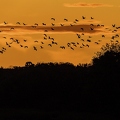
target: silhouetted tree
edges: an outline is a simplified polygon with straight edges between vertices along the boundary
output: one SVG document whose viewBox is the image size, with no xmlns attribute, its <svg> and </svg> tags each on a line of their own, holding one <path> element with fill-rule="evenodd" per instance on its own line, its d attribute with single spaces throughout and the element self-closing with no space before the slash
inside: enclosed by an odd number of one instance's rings
<svg viewBox="0 0 120 120">
<path fill-rule="evenodd" d="M 31 62 L 29 61 L 25 63 L 25 67 L 30 67 L 30 66 L 34 67 L 34 64 Z"/>
<path fill-rule="evenodd" d="M 99 107 L 101 106 L 103 107 L 104 105 L 104 110 L 111 111 L 112 111 L 113 108 L 116 112 L 119 107 L 120 107 L 119 103 L 120 99 L 120 88 L 119 90 L 120 84 L 120 76 L 119 72 L 120 68 L 120 44 L 118 43 L 106 43 L 106 45 L 102 46 L 101 51 L 96 53 L 96 57 L 95 55 L 92 60 L 93 67 L 92 65 L 92 70 L 91 70 L 94 74 L 93 80 L 94 80 L 92 85 L 94 85 L 93 89 L 94 93 L 93 95 L 95 95 L 97 99 L 98 100 L 100 101 L 99 106 Z M 116 110 L 115 108 L 116 106 Z"/>
<path fill-rule="evenodd" d="M 92 60 L 93 65 L 101 66 L 102 67 L 106 67 L 106 66 L 110 68 L 116 67 L 117 65 L 117 67 L 120 66 L 120 44 L 118 43 L 106 43 L 106 45 L 102 46 L 101 51 L 96 53 L 96 57 L 95 55 Z"/>
</svg>

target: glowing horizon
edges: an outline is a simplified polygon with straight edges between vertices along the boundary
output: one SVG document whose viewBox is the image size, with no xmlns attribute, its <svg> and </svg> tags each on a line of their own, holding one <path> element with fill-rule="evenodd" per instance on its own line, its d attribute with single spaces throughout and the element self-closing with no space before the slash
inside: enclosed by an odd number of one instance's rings
<svg viewBox="0 0 120 120">
<path fill-rule="evenodd" d="M 6 48 L 6 52 L 0 53 L 0 66 L 6 67 L 13 66 L 23 66 L 27 61 L 31 61 L 32 63 L 43 62 L 69 62 L 74 64 L 85 63 L 89 63 L 94 55 L 95 52 L 99 51 L 102 46 L 107 42 L 111 41 L 113 36 L 120 33 L 120 29 L 117 29 L 117 27 L 120 27 L 119 21 L 120 17 L 118 14 L 120 7 L 120 1 L 117 0 L 111 1 L 104 0 L 100 1 L 91 0 L 91 3 L 87 0 L 81 1 L 77 0 L 71 1 L 73 0 L 63 0 L 59 1 L 51 0 L 52 1 L 46 0 L 47 1 L 41 0 L 34 0 L 34 2 L 30 0 L 21 1 L 19 0 L 13 0 L 9 1 L 5 0 L 1 0 L 0 6 L 2 11 L 0 11 L 0 52 L 3 48 Z M 75 49 L 73 50 L 69 48 L 66 43 L 70 43 L 74 41 L 77 46 L 73 45 L 71 47 Z M 48 38 L 54 38 L 54 42 L 57 42 L 57 45 L 51 43 L 53 40 Z M 79 48 L 83 45 L 89 44 L 89 47 Z M 119 42 L 119 37 L 115 37 L 114 41 L 118 40 Z M 22 47 L 19 45 L 28 46 L 28 48 Z M 65 49 L 60 48 L 60 46 L 65 46 Z M 33 47 L 38 48 L 36 52 Z M 88 42 L 87 39 L 91 39 L 91 42 Z M 10 44 L 11 47 L 9 47 L 5 44 Z M 95 42 L 99 42 L 101 44 L 95 44 Z M 13 42 L 10 38 L 14 38 Z M 43 45 L 43 49 L 39 48 Z M 20 25 L 15 23 L 20 22 Z M 34 24 L 37 22 L 38 26 Z M 79 34 L 80 38 L 76 35 Z M 85 19 L 82 19 L 84 15 Z M 50 18 L 56 18 L 54 20 Z M 102 37 L 103 34 L 106 37 Z M 48 44 L 52 44 L 52 48 L 50 45 Z M 26 42 L 23 40 L 27 40 Z M 46 34 L 47 36 L 43 35 Z M 14 42 L 11 44 L 9 43 Z M 44 31 L 47 30 L 47 32 Z M 91 36 L 91 38 L 88 37 Z"/>
</svg>

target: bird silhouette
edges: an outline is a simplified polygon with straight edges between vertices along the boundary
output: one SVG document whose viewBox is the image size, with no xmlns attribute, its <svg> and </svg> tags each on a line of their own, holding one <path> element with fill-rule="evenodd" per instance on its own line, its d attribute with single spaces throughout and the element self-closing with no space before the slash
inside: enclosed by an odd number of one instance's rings
<svg viewBox="0 0 120 120">
<path fill-rule="evenodd" d="M 54 30 L 54 28 L 51 28 L 51 30 Z"/>
<path fill-rule="evenodd" d="M 84 33 L 81 34 L 84 35 Z"/>
<path fill-rule="evenodd" d="M 105 35 L 102 35 L 102 37 L 105 37 Z"/>
<path fill-rule="evenodd" d="M 25 42 L 28 40 L 24 39 L 24 43 Z"/>
<path fill-rule="evenodd" d="M 3 54 L 3 51 L 1 50 L 0 49 L 0 53 Z"/>
<path fill-rule="evenodd" d="M 52 26 L 56 26 L 54 25 L 56 24 L 52 23 L 51 22 Z"/>
<path fill-rule="evenodd" d="M 119 35 L 117 34 L 114 36 L 119 37 Z"/>
<path fill-rule="evenodd" d="M 44 36 L 44 40 L 47 40 L 46 36 L 45 38 Z"/>
<path fill-rule="evenodd" d="M 48 38 L 52 40 L 54 40 L 54 38 L 52 38 L 49 36 Z"/>
<path fill-rule="evenodd" d="M 114 39 L 115 37 L 116 36 L 112 36 L 111 39 Z"/>
<path fill-rule="evenodd" d="M 94 29 L 90 27 L 90 30 L 92 30 Z"/>
<path fill-rule="evenodd" d="M 100 44 L 97 42 L 95 42 L 95 44 Z"/>
<path fill-rule="evenodd" d="M 36 52 L 37 50 L 37 49 L 34 45 L 33 48 Z"/>
<path fill-rule="evenodd" d="M 112 24 L 112 27 L 115 27 L 115 24 Z"/>
<path fill-rule="evenodd" d="M 52 41 L 52 44 L 56 44 L 57 46 L 57 42 Z"/>
<path fill-rule="evenodd" d="M 37 26 L 38 26 L 38 23 L 33 24 Z"/>
<path fill-rule="evenodd" d="M 100 26 L 104 27 L 104 25 L 102 25 Z"/>
<path fill-rule="evenodd" d="M 23 47 L 23 45 L 20 45 L 20 47 Z"/>
<path fill-rule="evenodd" d="M 51 43 L 50 45 L 49 43 L 48 46 L 52 47 Z"/>
<path fill-rule="evenodd" d="M 9 44 L 8 47 L 11 47 Z"/>
<path fill-rule="evenodd" d="M 17 22 L 15 23 L 20 25 L 20 22 Z"/>
<path fill-rule="evenodd" d="M 50 19 L 55 21 L 55 18 L 52 18 Z"/>
<path fill-rule="evenodd" d="M 86 46 L 83 44 L 82 42 L 82 46 Z"/>
<path fill-rule="evenodd" d="M 75 44 L 72 45 L 75 47 L 77 47 L 77 45 Z"/>
<path fill-rule="evenodd" d="M 87 47 L 90 47 L 88 46 L 90 45 L 86 44 Z"/>
<path fill-rule="evenodd" d="M 90 35 L 89 38 L 92 38 Z"/>
<path fill-rule="evenodd" d="M 24 46 L 24 48 L 28 48 L 28 46 Z"/>
<path fill-rule="evenodd" d="M 42 34 L 46 37 L 47 37 L 47 34 Z"/>
<path fill-rule="evenodd" d="M 45 43 L 41 41 L 41 44 L 43 44 Z"/>
<path fill-rule="evenodd" d="M 59 24 L 62 26 L 64 26 L 64 24 Z"/>
<path fill-rule="evenodd" d="M 60 48 L 65 49 L 65 46 L 60 46 Z"/>
<path fill-rule="evenodd" d="M 6 37 L 4 37 L 2 38 L 6 39 Z"/>
<path fill-rule="evenodd" d="M 87 39 L 88 42 L 91 42 L 91 40 Z"/>
<path fill-rule="evenodd" d="M 54 44 L 58 45 L 57 42 L 54 42 Z"/>
<path fill-rule="evenodd" d="M 6 45 L 10 45 L 7 43 L 6 41 Z"/>
<path fill-rule="evenodd" d="M 8 23 L 4 21 L 4 24 L 8 24 Z"/>
<path fill-rule="evenodd" d="M 41 49 L 43 49 L 43 46 L 40 46 Z"/>
<path fill-rule="evenodd" d="M 82 15 L 82 19 L 85 19 L 87 17 L 83 16 Z"/>
<path fill-rule="evenodd" d="M 94 24 L 89 24 L 92 26 L 94 26 Z"/>
<path fill-rule="evenodd" d="M 97 24 L 97 27 L 101 26 L 99 25 L 101 24 Z"/>
<path fill-rule="evenodd" d="M 67 46 L 70 47 L 70 43 L 67 43 Z"/>
<path fill-rule="evenodd" d="M 84 31 L 84 28 L 81 28 L 82 31 Z"/>
<path fill-rule="evenodd" d="M 70 26 L 73 26 L 73 24 L 70 24 Z"/>
<path fill-rule="evenodd" d="M 92 16 L 91 19 L 94 19 Z"/>
<path fill-rule="evenodd" d="M 24 26 L 28 24 L 23 23 Z"/>
<path fill-rule="evenodd" d="M 65 21 L 68 21 L 68 19 L 64 18 Z"/>
<path fill-rule="evenodd" d="M 82 39 L 80 40 L 84 41 L 84 39 Z"/>
<path fill-rule="evenodd" d="M 30 27 L 35 28 L 37 27 L 32 25 L 32 26 Z"/>
<path fill-rule="evenodd" d="M 76 34 L 78 38 L 81 38 L 80 34 Z"/>
<path fill-rule="evenodd" d="M 37 43 L 38 43 L 38 40 L 33 41 Z"/>
<path fill-rule="evenodd" d="M 42 25 L 47 25 L 44 23 L 42 23 Z"/>
<path fill-rule="evenodd" d="M 6 48 L 4 47 L 1 48 L 4 50 L 6 50 Z"/>
<path fill-rule="evenodd" d="M 77 19 L 74 20 L 77 22 L 79 22 L 79 20 Z"/>
<path fill-rule="evenodd" d="M 73 47 L 69 47 L 73 50 L 75 49 Z"/>
<path fill-rule="evenodd" d="M 14 40 L 14 38 L 10 38 L 10 40 Z"/>
<path fill-rule="evenodd" d="M 14 30 L 14 27 L 11 27 L 10 30 Z"/>
</svg>

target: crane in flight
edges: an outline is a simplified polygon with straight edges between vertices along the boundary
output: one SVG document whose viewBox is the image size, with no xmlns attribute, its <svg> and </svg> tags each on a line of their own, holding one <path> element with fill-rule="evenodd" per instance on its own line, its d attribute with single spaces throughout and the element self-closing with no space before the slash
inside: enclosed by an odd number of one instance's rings
<svg viewBox="0 0 120 120">
<path fill-rule="evenodd" d="M 55 18 L 52 18 L 50 19 L 55 21 Z"/>
</svg>

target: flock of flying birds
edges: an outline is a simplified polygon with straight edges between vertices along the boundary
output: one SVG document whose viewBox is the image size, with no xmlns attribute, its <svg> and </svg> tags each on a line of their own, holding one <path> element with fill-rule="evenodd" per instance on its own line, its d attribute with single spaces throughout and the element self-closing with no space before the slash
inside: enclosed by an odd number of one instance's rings
<svg viewBox="0 0 120 120">
<path fill-rule="evenodd" d="M 35 46 L 33 46 L 33 50 L 37 51 L 40 47 L 40 49 L 44 49 L 43 43 L 44 44 L 46 43 L 43 41 L 48 40 L 51 40 L 51 43 L 48 44 L 49 47 L 53 47 L 51 46 L 56 45 L 60 47 L 58 48 L 62 49 L 66 49 L 66 47 L 68 47 L 72 50 L 73 50 L 77 47 L 82 48 L 86 47 L 90 47 L 89 43 L 93 41 L 91 40 L 92 36 L 89 36 L 87 40 L 86 40 L 81 37 L 85 35 L 84 30 L 84 28 L 80 28 L 82 32 L 78 33 L 76 33 L 76 37 L 81 41 L 79 42 L 69 42 L 65 44 L 67 45 L 63 45 L 61 46 L 58 44 L 59 43 L 54 40 L 56 39 L 52 37 L 47 34 L 48 30 L 45 30 L 43 36 L 43 40 L 40 45 L 39 48 Z M 0 49 L 0 53 L 3 54 L 7 49 L 8 46 L 9 48 L 13 46 L 12 45 L 13 43 L 17 43 L 21 48 L 29 48 L 29 46 L 21 44 L 21 42 L 19 40 L 12 37 L 10 38 L 9 38 L 11 42 L 8 43 L 7 41 L 5 44 L 5 46 Z M 112 24 L 112 27 L 115 29 L 112 31 L 111 29 L 107 28 L 104 29 L 109 29 L 109 31 L 115 32 L 115 33 L 111 38 L 111 42 L 117 42 L 118 44 L 119 40 L 116 40 L 114 39 L 119 37 L 119 34 L 116 34 L 117 30 L 120 29 L 120 26 L 116 26 L 116 24 Z M 76 18 L 72 24 L 70 24 L 71 27 L 78 22 L 80 21 L 77 19 Z M 25 26 L 28 24 L 17 22 L 16 23 L 17 25 L 21 25 Z M 54 30 L 55 23 L 51 23 L 51 30 Z M 35 28 L 38 26 L 39 26 L 38 23 L 36 23 L 30 27 Z M 93 25 L 94 27 L 94 24 L 90 24 L 90 30 L 94 30 Z M 97 41 L 93 42 L 98 45 L 100 44 L 101 40 L 99 40 Z M 95 26 L 100 27 L 105 27 L 105 26 L 101 24 L 98 24 Z M 24 40 L 22 41 L 27 43 L 28 40 L 26 39 L 22 39 Z M 34 40 L 35 43 L 39 43 L 40 41 L 38 40 Z M 103 38 L 107 37 L 103 34 L 100 36 Z M 53 21 L 57 20 L 55 18 L 51 18 L 52 22 Z M 14 30 L 16 28 L 12 27 L 11 26 L 10 30 Z M 63 20 L 67 22 L 68 20 L 67 18 L 63 18 L 65 19 Z M 82 19 L 86 19 L 86 17 L 84 16 L 82 16 Z M 3 36 L 3 39 L 7 39 L 7 37 Z M 4 21 L 4 24 L 7 25 L 8 23 Z M 46 26 L 46 24 L 44 23 L 41 24 L 44 26 Z M 64 24 L 60 24 L 61 27 L 65 25 Z M 91 18 L 91 20 L 95 18 L 91 17 L 90 20 Z M 2 33 L 2 30 L 0 30 L 0 33 Z M 87 43 L 87 44 L 84 43 L 88 42 Z"/>
</svg>

